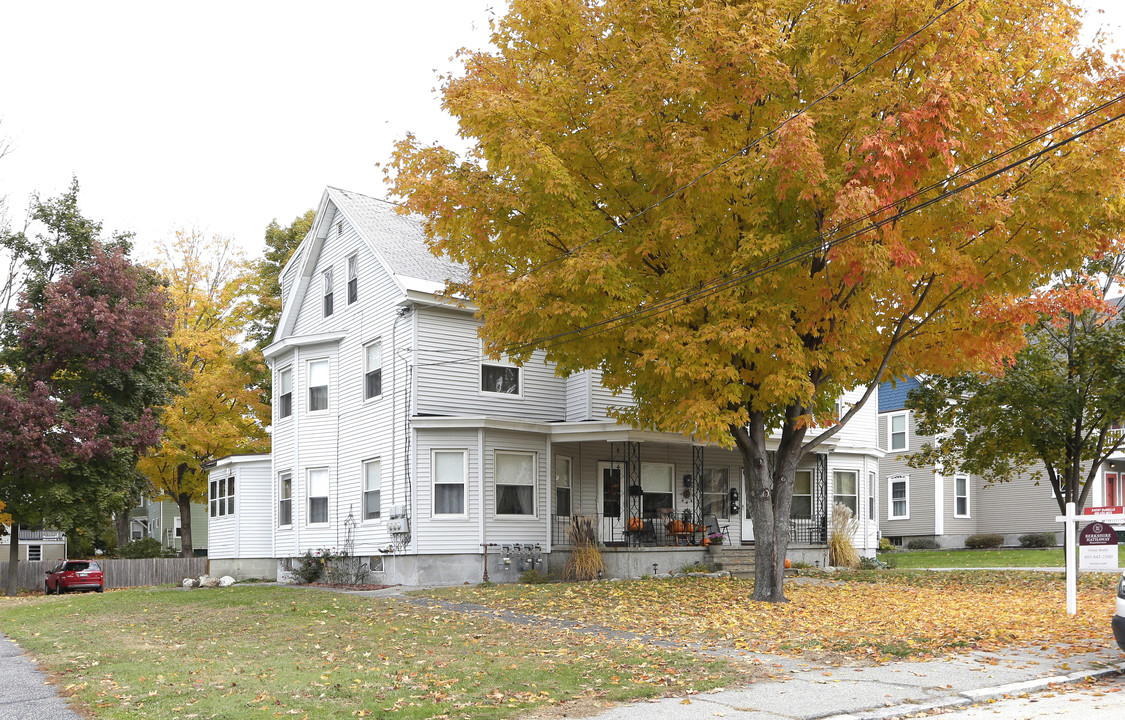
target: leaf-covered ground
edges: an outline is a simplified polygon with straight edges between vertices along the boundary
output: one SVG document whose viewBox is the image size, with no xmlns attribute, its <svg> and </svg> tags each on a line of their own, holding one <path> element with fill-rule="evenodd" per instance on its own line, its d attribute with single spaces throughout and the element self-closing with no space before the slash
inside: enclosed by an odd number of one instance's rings
<svg viewBox="0 0 1125 720">
<path fill-rule="evenodd" d="M 364 717 L 425 718 L 501 718 L 564 702 L 599 703 L 708 689 L 740 679 L 728 663 L 592 635 L 532 627 L 515 627 L 497 620 L 432 610 L 397 601 L 367 598 L 312 589 L 237 586 L 227 589 L 189 592 L 177 590 L 129 590 L 96 594 L 0 599 L 0 631 L 17 641 L 97 718 L 341 718 Z"/>
<path fill-rule="evenodd" d="M 1065 587 L 1060 574 L 1027 572 L 871 572 L 791 579 L 785 586 L 789 603 L 774 605 L 751 601 L 752 581 L 700 578 L 663 579 L 552 585 L 471 587 L 434 591 L 434 596 L 550 618 L 566 619 L 664 638 L 692 641 L 710 645 L 790 655 L 828 652 L 883 660 L 895 657 L 925 657 L 970 649 L 989 650 L 1012 644 L 1063 645 L 1062 652 L 1077 652 L 1104 646 L 1110 637 L 1114 581 L 1111 575 L 1084 575 L 1079 587 L 1079 614 L 1070 618 L 1065 611 Z"/>
</svg>

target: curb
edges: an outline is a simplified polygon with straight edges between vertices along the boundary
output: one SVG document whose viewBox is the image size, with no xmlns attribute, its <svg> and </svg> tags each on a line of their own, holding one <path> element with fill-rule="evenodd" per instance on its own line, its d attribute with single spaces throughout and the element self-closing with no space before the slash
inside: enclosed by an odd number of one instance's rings
<svg viewBox="0 0 1125 720">
<path fill-rule="evenodd" d="M 961 692 L 931 702 L 902 704 L 858 713 L 848 713 L 823 716 L 816 720 L 886 720 L 902 716 L 928 712 L 932 710 L 969 706 L 1008 695 L 1041 691 L 1057 685 L 1079 682 L 1089 679 L 1098 678 L 1125 672 L 1125 662 L 1111 664 L 1104 668 L 1086 671 L 1079 671 L 1065 675 L 1054 676 Z"/>
</svg>

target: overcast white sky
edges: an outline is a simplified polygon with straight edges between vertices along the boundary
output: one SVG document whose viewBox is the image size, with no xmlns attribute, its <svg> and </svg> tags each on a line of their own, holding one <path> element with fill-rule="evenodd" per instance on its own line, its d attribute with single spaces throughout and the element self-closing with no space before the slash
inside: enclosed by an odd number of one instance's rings
<svg viewBox="0 0 1125 720">
<path fill-rule="evenodd" d="M 380 162 L 387 162 L 393 142 L 412 130 L 421 139 L 461 147 L 453 121 L 443 114 L 434 91 L 437 72 L 453 68 L 450 58 L 459 47 L 484 47 L 490 7 L 502 13 L 506 0 L 322 0 L 318 2 L 75 2 L 0 0 L 0 138 L 10 143 L 11 153 L 0 160 L 0 196 L 7 196 L 8 219 L 21 226 L 30 193 L 55 196 L 78 176 L 82 212 L 111 228 L 137 231 L 139 254 L 177 228 L 196 228 L 234 238 L 252 257 L 261 251 L 264 228 L 275 217 L 284 225 L 317 203 L 326 184 L 381 197 L 386 194 Z M 1125 0 L 1082 0 L 1082 6 L 1107 10 L 1088 17 L 1117 37 L 1125 37 Z"/>
</svg>

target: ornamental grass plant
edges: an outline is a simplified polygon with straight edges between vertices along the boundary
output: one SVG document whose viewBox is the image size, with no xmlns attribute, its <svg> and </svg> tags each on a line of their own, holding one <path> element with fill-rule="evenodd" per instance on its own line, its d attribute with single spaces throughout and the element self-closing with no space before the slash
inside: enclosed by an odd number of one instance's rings
<svg viewBox="0 0 1125 720">
<path fill-rule="evenodd" d="M 574 515 L 571 520 L 567 532 L 572 548 L 564 566 L 563 575 L 565 580 L 594 580 L 605 570 L 604 560 L 598 546 L 598 536 L 595 517 L 583 515 Z"/>
<path fill-rule="evenodd" d="M 829 564 L 837 567 L 856 568 L 859 564 L 859 557 L 853 543 L 852 538 L 858 527 L 858 520 L 854 518 L 852 510 L 840 503 L 836 503 L 833 509 L 830 522 L 829 551 Z"/>
</svg>

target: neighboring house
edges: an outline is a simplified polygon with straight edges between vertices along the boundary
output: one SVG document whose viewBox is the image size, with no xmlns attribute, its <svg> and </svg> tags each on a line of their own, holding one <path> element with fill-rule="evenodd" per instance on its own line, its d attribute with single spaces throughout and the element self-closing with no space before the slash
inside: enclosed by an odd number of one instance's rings
<svg viewBox="0 0 1125 720">
<path fill-rule="evenodd" d="M 19 561 L 33 561 L 54 562 L 67 558 L 67 539 L 64 532 L 56 530 L 31 530 L 20 528 L 19 533 Z M 0 538 L 0 547 L 4 548 L 0 553 L 0 562 L 7 562 L 9 551 L 11 526 L 4 526 L 5 531 Z"/>
<path fill-rule="evenodd" d="M 156 501 L 142 497 L 138 506 L 129 511 L 130 527 L 130 541 L 148 537 L 158 539 L 162 545 L 178 552 L 182 550 L 181 537 L 181 517 L 177 503 L 170 501 Z M 193 543 L 193 553 L 197 556 L 207 556 L 208 536 L 208 517 L 207 506 L 202 503 L 191 503 L 191 516 Z"/>
<path fill-rule="evenodd" d="M 880 467 L 880 491 L 883 501 L 879 522 L 882 535 L 897 545 L 904 545 L 913 539 L 933 539 L 944 547 L 963 547 L 967 536 L 980 533 L 1004 534 L 1006 545 L 1017 545 L 1019 535 L 1035 532 L 1062 532 L 1062 526 L 1055 521 L 1059 509 L 1050 486 L 1045 480 L 1037 487 L 1031 479 L 989 484 L 986 478 L 934 467 L 912 468 L 907 465 L 907 455 L 934 441 L 934 437 L 917 434 L 914 411 L 906 409 L 907 393 L 920 386 L 917 379 L 909 378 L 896 383 L 886 382 L 879 389 L 878 445 L 886 452 Z"/>
<path fill-rule="evenodd" d="M 613 397 L 594 370 L 559 378 L 538 351 L 524 366 L 484 357 L 477 318 L 460 303 L 441 297 L 447 278 L 464 279 L 463 267 L 429 253 L 419 219 L 398 214 L 391 203 L 329 187 L 320 202 L 314 226 L 281 273 L 283 310 L 275 341 L 264 353 L 273 373 L 272 466 L 266 485 L 236 480 L 233 518 L 245 543 L 268 507 L 270 554 L 285 572 L 292 559 L 312 549 L 345 550 L 367 562 L 378 580 L 413 584 L 480 581 L 486 569 L 493 580 L 515 580 L 522 568 L 560 568 L 571 545 L 567 530 L 576 515 L 592 517 L 611 576 L 670 571 L 706 557 L 700 533 L 687 531 L 712 514 L 727 528 L 726 544 L 751 544 L 754 530 L 747 516 L 741 458 L 735 451 L 698 443 L 682 435 L 634 429 L 609 418 L 610 407 L 631 403 L 629 395 Z M 870 556 L 877 540 L 875 490 L 880 452 L 874 445 L 877 410 L 873 403 L 799 468 L 793 504 L 791 559 L 825 563 L 828 514 L 833 501 L 852 506 L 862 521 L 856 544 Z M 218 481 L 261 466 L 258 458 L 233 458 L 211 470 L 211 493 L 231 489 Z M 235 558 L 212 558 L 212 573 L 233 567 L 236 559 L 258 558 L 263 545 L 255 541 Z M 216 520 L 211 542 L 219 543 Z"/>
</svg>

